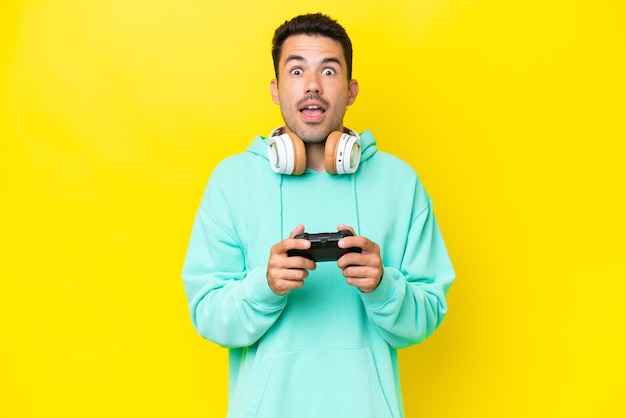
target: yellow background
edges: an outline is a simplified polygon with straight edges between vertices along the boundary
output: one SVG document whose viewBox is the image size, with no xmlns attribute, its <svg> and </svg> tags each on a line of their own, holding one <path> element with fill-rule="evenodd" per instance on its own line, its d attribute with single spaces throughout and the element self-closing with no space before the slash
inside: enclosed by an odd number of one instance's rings
<svg viewBox="0 0 626 418">
<path fill-rule="evenodd" d="M 432 197 L 459 278 L 449 294 L 450 312 L 441 329 L 425 343 L 400 352 L 407 417 L 614 417 L 626 415 L 624 319 L 625 259 L 624 185 L 626 10 L 624 1 L 458 0 L 319 2 L 267 1 L 30 0 L 1 2 L 0 11 L 0 177 L 2 182 L 0 272 L 0 417 L 224 417 L 226 409 L 227 351 L 199 338 L 191 326 L 180 276 L 192 220 L 208 176 L 219 159 L 244 149 L 257 133 L 266 134 L 281 123 L 279 110 L 270 99 L 269 82 L 273 75 L 269 49 L 272 31 L 286 19 L 302 12 L 325 11 L 345 25 L 355 44 L 354 76 L 360 81 L 361 92 L 345 123 L 356 130 L 373 129 L 381 149 L 400 155 L 418 170 Z"/>
</svg>

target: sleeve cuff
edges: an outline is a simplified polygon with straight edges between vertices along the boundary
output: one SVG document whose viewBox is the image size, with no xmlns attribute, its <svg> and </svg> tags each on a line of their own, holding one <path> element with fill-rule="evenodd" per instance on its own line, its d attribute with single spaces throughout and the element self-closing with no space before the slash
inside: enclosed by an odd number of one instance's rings
<svg viewBox="0 0 626 418">
<path fill-rule="evenodd" d="M 366 293 L 360 293 L 362 300 L 373 309 L 380 308 L 387 304 L 396 294 L 398 290 L 398 286 L 393 274 L 386 266 L 383 271 L 383 275 L 379 284 L 372 292 Z"/>
<path fill-rule="evenodd" d="M 266 270 L 262 268 L 257 268 L 252 270 L 251 270 L 245 279 L 246 283 L 246 288 L 249 298 L 252 302 L 266 310 L 273 311 L 282 308 L 286 303 L 287 295 L 278 295 L 273 292 L 269 286 L 266 276 Z"/>
</svg>

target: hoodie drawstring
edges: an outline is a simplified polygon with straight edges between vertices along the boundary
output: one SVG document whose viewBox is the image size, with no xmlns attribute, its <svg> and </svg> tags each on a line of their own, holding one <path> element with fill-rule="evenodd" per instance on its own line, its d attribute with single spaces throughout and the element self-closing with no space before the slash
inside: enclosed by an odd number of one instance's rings
<svg viewBox="0 0 626 418">
<path fill-rule="evenodd" d="M 356 221 L 356 225 L 354 225 L 355 235 L 359 235 L 361 234 L 359 210 L 358 207 L 358 198 L 356 181 L 357 179 L 358 172 L 351 175 L 351 183 L 353 195 L 353 199 L 354 211 Z"/>
<path fill-rule="evenodd" d="M 280 236 L 278 241 L 275 242 L 277 242 L 286 238 L 284 234 L 284 215 L 283 192 L 283 183 L 284 175 L 278 175 L 279 179 L 279 185 L 278 183 L 279 191 L 280 213 Z"/>
</svg>

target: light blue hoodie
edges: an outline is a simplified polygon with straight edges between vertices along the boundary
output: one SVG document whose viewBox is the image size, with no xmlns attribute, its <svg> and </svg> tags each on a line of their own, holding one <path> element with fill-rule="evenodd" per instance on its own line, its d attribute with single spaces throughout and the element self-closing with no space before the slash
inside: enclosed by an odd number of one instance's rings
<svg viewBox="0 0 626 418">
<path fill-rule="evenodd" d="M 247 152 L 224 159 L 212 173 L 195 220 L 183 272 L 183 277 L 193 323 L 201 336 L 229 349 L 229 417 L 288 418 L 370 418 L 403 417 L 396 350 L 422 341 L 435 331 L 447 311 L 445 296 L 454 278 L 454 272 L 433 213 L 431 201 L 413 169 L 395 157 L 377 150 L 372 132 L 366 131 L 361 135 L 362 153 L 360 168 L 354 175 L 333 175 L 308 169 L 301 177 L 275 174 L 268 163 L 266 137 L 256 137 Z M 275 295 L 268 286 L 266 275 L 270 248 L 289 234 L 297 224 L 303 224 L 309 233 L 334 231 L 341 222 L 380 245 L 385 272 L 379 285 L 372 293 L 364 293 L 347 284 L 335 262 L 320 262 L 305 281 L 305 286 L 284 296 Z"/>
</svg>

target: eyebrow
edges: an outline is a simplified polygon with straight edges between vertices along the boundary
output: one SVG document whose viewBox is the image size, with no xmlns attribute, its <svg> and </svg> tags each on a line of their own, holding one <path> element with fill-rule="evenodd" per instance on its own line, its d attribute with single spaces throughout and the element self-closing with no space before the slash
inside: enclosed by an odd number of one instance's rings
<svg viewBox="0 0 626 418">
<path fill-rule="evenodd" d="M 287 62 L 293 61 L 306 62 L 305 58 L 299 55 L 291 55 L 286 58 L 285 64 L 289 63 Z M 338 58 L 334 57 L 330 57 L 322 59 L 322 64 L 335 63 L 340 66 L 341 66 L 341 62 Z"/>
</svg>

